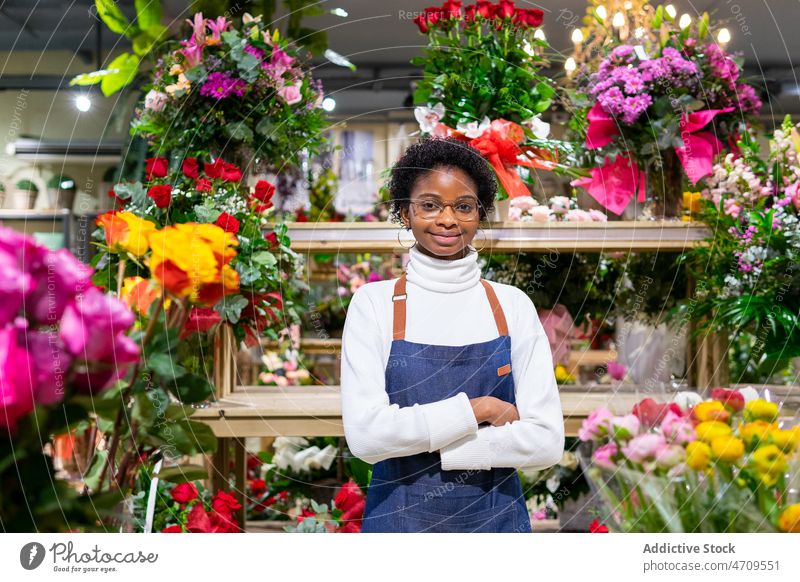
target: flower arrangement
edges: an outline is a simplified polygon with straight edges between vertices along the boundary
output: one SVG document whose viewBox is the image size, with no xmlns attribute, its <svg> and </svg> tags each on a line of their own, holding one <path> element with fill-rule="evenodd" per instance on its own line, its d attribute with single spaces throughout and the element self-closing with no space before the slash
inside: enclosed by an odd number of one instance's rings
<svg viewBox="0 0 800 582">
<path fill-rule="evenodd" d="M 523 178 L 530 180 L 530 169 L 570 172 L 565 166 L 558 164 L 556 151 L 568 145 L 548 139 L 550 128 L 539 116 L 550 107 L 555 91 L 553 81 L 538 72 L 547 62 L 542 53 L 549 45 L 534 34 L 544 19 L 542 10 L 517 8 L 511 1 L 503 0 L 495 4 L 482 0 L 463 9 L 460 1 L 449 0 L 441 7 L 430 7 L 414 20 L 421 32 L 427 36 L 428 47 L 424 56 L 413 59 L 412 64 L 423 67 L 424 75 L 414 94 L 415 116 L 422 132 L 438 136 L 453 136 L 466 142 L 480 151 L 495 170 L 500 184 L 499 199 L 530 195 Z"/>
<path fill-rule="evenodd" d="M 295 166 L 299 163 L 298 153 L 305 150 L 312 154 L 326 142 L 322 130 L 325 124 L 322 105 L 323 91 L 320 82 L 303 69 L 303 62 L 295 49 L 276 30 L 270 31 L 258 16 L 245 15 L 239 28 L 223 16 L 209 20 L 198 12 L 189 22 L 193 32 L 187 40 L 168 42 L 153 71 L 152 84 L 132 125 L 131 133 L 148 137 L 160 152 L 182 152 L 184 156 L 223 155 L 229 159 L 258 159 L 267 161 L 267 167 L 280 169 Z"/>
<path fill-rule="evenodd" d="M 318 504 L 314 499 L 309 500 L 311 507 L 302 508 L 300 513 L 296 518 L 296 525 L 284 527 L 284 531 L 298 533 L 359 533 L 361 529 L 361 522 L 366 502 L 366 498 L 358 484 L 351 479 L 340 488 L 331 504 L 330 511 L 326 504 Z"/>
<path fill-rule="evenodd" d="M 579 78 L 575 102 L 580 114 L 573 119 L 573 127 L 585 136 L 586 155 L 592 160 L 591 176 L 574 181 L 573 185 L 584 187 L 590 195 L 615 214 L 621 214 L 632 198 L 644 203 L 648 195 L 654 201 L 654 217 L 675 217 L 680 214 L 682 203 L 682 177 L 684 173 L 692 184 L 711 174 L 714 157 L 733 143 L 745 120 L 760 109 L 761 102 L 753 88 L 740 80 L 742 65 L 709 37 L 707 15 L 691 26 L 682 29 L 658 7 L 652 25 L 659 33 L 655 42 L 644 42 L 639 45 L 623 44 L 615 46 L 594 71 L 583 71 Z"/>
<path fill-rule="evenodd" d="M 161 504 L 154 519 L 154 531 L 165 533 L 236 533 L 241 531 L 234 517 L 234 512 L 241 509 L 241 505 L 232 494 L 224 491 L 218 491 L 212 497 L 206 489 L 201 489 L 194 483 L 189 481 L 168 487 L 168 496 L 160 494 L 157 503 Z"/>
<path fill-rule="evenodd" d="M 595 409 L 584 422 L 579 432 L 579 439 L 594 446 L 590 461 L 584 458 L 586 476 L 605 502 L 606 516 L 601 520 L 617 531 L 636 532 L 731 532 L 800 531 L 800 505 L 789 495 L 787 475 L 795 475 L 799 469 L 797 451 L 800 435 L 800 428 L 779 428 L 779 405 L 736 390 L 712 389 L 711 399 L 697 402 L 685 408 L 676 403 L 660 404 L 648 398 L 635 405 L 629 414 L 615 415 L 605 408 Z"/>
<path fill-rule="evenodd" d="M 551 197 L 547 204 L 541 204 L 531 196 L 519 196 L 511 200 L 509 206 L 508 220 L 513 221 L 542 223 L 559 221 L 560 222 L 607 222 L 606 214 L 595 209 L 587 210 L 579 209 L 574 198 L 563 196 Z"/>
<path fill-rule="evenodd" d="M 738 143 L 740 155 L 729 154 L 716 165 L 701 194 L 699 218 L 713 228 L 708 245 L 688 251 L 683 259 L 697 280 L 698 290 L 692 317 L 698 320 L 698 330 L 729 332 L 734 339 L 747 337 L 760 339 L 745 351 L 746 368 L 757 369 L 763 364 L 773 372 L 781 367 L 780 361 L 800 355 L 800 335 L 797 331 L 800 308 L 800 273 L 796 267 L 800 258 L 800 193 L 800 125 L 795 126 L 788 117 L 770 140 L 768 153 L 765 158 L 754 135 L 743 133 Z"/>
<path fill-rule="evenodd" d="M 206 332 L 222 323 L 237 324 L 234 330 L 237 338 L 254 346 L 262 334 L 275 336 L 285 325 L 284 319 L 295 317 L 296 293 L 303 289 L 298 277 L 303 260 L 290 249 L 285 225 L 277 224 L 266 236 L 262 235 L 266 217 L 271 211 L 275 187 L 263 179 L 251 190 L 243 185 L 241 168 L 220 159 L 205 162 L 189 157 L 171 165 L 168 159 L 157 157 L 147 159 L 144 182 L 119 183 L 113 188 L 122 208 L 99 216 L 97 220 L 100 252 L 94 259 L 102 268 L 96 277 L 97 282 L 124 295 L 131 304 L 166 293 L 181 301 L 185 312 L 183 336 Z M 145 300 L 140 309 L 148 306 Z"/>
</svg>

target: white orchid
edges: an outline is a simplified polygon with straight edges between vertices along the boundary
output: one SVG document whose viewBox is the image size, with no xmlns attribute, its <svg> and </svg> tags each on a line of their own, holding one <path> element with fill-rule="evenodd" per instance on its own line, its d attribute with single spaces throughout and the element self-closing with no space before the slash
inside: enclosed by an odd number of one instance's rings
<svg viewBox="0 0 800 582">
<path fill-rule="evenodd" d="M 550 133 L 550 124 L 542 121 L 540 114 L 532 117 L 522 122 L 522 125 L 531 129 L 535 137 L 539 139 L 546 139 Z"/>
<path fill-rule="evenodd" d="M 464 122 L 459 122 L 456 129 L 470 139 L 475 139 L 479 137 L 490 127 L 491 123 L 490 119 L 486 115 L 480 123 L 476 121 Z"/>
<path fill-rule="evenodd" d="M 425 133 L 432 133 L 443 117 L 445 113 L 445 108 L 442 103 L 438 103 L 431 108 L 421 106 L 415 107 L 414 114 L 416 119 L 419 124 L 421 131 Z"/>
</svg>

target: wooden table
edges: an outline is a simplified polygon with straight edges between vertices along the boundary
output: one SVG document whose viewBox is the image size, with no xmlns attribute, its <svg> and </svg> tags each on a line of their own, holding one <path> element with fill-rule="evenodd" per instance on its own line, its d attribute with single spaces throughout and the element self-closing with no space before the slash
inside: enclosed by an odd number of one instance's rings
<svg viewBox="0 0 800 582">
<path fill-rule="evenodd" d="M 240 524 L 245 524 L 246 454 L 244 438 L 250 437 L 305 436 L 344 436 L 341 414 L 340 386 L 300 386 L 284 387 L 252 386 L 238 388 L 231 394 L 206 408 L 197 410 L 191 419 L 209 424 L 218 439 L 217 453 L 211 459 L 211 481 L 213 490 L 227 489 L 230 464 L 233 460 L 236 487 L 235 495 L 242 506 L 237 515 Z M 565 387 L 560 392 L 567 436 L 575 436 L 581 424 L 591 411 L 600 406 L 606 406 L 615 413 L 627 412 L 642 396 L 632 392 L 610 392 L 603 388 L 594 390 L 584 387 Z"/>
</svg>

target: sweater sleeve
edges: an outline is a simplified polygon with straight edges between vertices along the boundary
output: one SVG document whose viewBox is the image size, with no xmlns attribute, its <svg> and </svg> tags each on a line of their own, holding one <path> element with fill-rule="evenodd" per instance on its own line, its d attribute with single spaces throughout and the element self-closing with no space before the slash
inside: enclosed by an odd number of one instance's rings
<svg viewBox="0 0 800 582">
<path fill-rule="evenodd" d="M 424 452 L 434 452 L 454 441 L 477 432 L 478 424 L 466 393 L 462 392 L 441 401 L 404 407 L 391 403 L 385 388 L 385 371 L 382 354 L 383 341 L 378 324 L 377 313 L 368 294 L 364 289 L 365 285 L 354 293 L 348 308 L 342 339 L 341 381 L 342 417 L 346 441 L 353 455 L 371 464 L 389 458 L 407 456 Z"/>
<path fill-rule="evenodd" d="M 515 398 L 520 420 L 500 426 L 481 426 L 477 432 L 443 447 L 440 452 L 443 469 L 489 469 L 495 467 L 506 467 L 522 469 L 543 469 L 556 464 L 562 457 L 565 441 L 563 415 L 553 367 L 551 351 L 547 337 L 531 300 L 523 291 L 518 292 L 515 310 L 516 322 L 512 333 L 512 372 L 515 383 Z"/>
</svg>

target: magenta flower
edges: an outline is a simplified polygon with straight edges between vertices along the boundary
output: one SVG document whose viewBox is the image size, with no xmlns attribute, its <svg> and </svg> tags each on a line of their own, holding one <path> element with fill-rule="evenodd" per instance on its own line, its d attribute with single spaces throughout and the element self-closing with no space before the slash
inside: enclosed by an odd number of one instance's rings
<svg viewBox="0 0 800 582">
<path fill-rule="evenodd" d="M 191 44 L 200 47 L 204 46 L 206 42 L 206 22 L 201 11 L 194 15 L 192 20 L 186 18 L 186 22 L 193 28 L 193 34 L 191 38 Z"/>
<path fill-rule="evenodd" d="M 207 21 L 207 25 L 211 33 L 209 44 L 218 44 L 221 40 L 221 33 L 227 30 L 230 25 L 230 23 L 223 15 L 215 19 L 210 19 Z"/>
<path fill-rule="evenodd" d="M 36 288 L 30 294 L 27 305 L 28 317 L 34 322 L 52 325 L 58 323 L 63 314 L 65 309 L 75 296 L 92 287 L 91 278 L 93 271 L 90 267 L 78 260 L 66 249 L 46 253 L 40 266 L 30 272 L 38 281 Z"/>
<path fill-rule="evenodd" d="M 246 85 L 242 79 L 231 77 L 229 73 L 218 72 L 214 72 L 208 75 L 208 79 L 203 85 L 200 90 L 201 95 L 211 97 L 218 100 L 226 98 L 232 95 L 243 96 Z"/>
<path fill-rule="evenodd" d="M 188 68 L 192 68 L 201 64 L 203 59 L 203 45 L 199 44 L 189 43 L 184 45 L 184 48 L 178 51 L 184 56 Z"/>
<path fill-rule="evenodd" d="M 17 331 L 13 325 L 6 325 L 0 331 L 0 427 L 15 430 L 18 419 L 32 411 L 34 406 L 34 400 L 29 375 L 31 364 L 28 352 L 18 345 L 17 338 Z"/>
<path fill-rule="evenodd" d="M 616 361 L 612 361 L 607 364 L 607 370 L 609 375 L 615 380 L 620 381 L 624 379 L 626 372 L 626 366 Z"/>
<path fill-rule="evenodd" d="M 696 434 L 691 420 L 670 410 L 666 414 L 660 425 L 661 431 L 667 441 L 682 445 L 696 440 Z"/>
<path fill-rule="evenodd" d="M 585 441 L 597 440 L 608 433 L 613 415 L 610 410 L 604 407 L 599 407 L 591 412 L 580 428 L 578 434 L 580 440 Z"/>
<path fill-rule="evenodd" d="M 635 436 L 622 447 L 622 453 L 626 458 L 635 463 L 643 463 L 655 460 L 655 454 L 666 445 L 666 441 L 662 435 L 653 433 L 646 433 Z"/>
<path fill-rule="evenodd" d="M 595 450 L 592 456 L 593 462 L 602 469 L 612 470 L 616 469 L 616 464 L 613 458 L 619 454 L 618 445 L 614 442 L 610 442 Z"/>
</svg>

